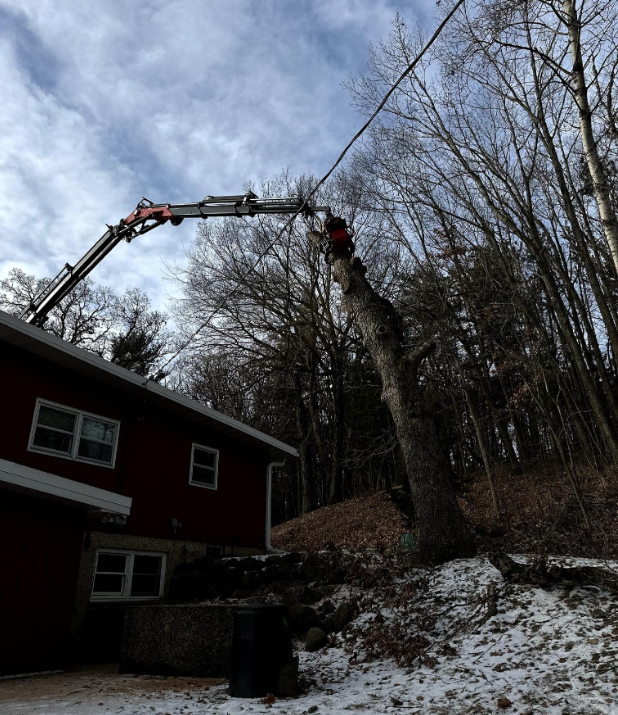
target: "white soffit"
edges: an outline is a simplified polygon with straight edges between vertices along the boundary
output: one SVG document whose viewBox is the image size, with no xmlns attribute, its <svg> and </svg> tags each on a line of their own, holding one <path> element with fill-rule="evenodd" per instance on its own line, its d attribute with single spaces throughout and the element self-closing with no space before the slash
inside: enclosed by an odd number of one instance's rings
<svg viewBox="0 0 618 715">
<path fill-rule="evenodd" d="M 132 498 L 85 484 L 5 460 L 0 458 L 0 487 L 4 486 L 20 491 L 24 491 L 43 498 L 53 498 L 99 509 L 105 512 L 123 515 L 129 515 L 131 510 Z"/>
</svg>

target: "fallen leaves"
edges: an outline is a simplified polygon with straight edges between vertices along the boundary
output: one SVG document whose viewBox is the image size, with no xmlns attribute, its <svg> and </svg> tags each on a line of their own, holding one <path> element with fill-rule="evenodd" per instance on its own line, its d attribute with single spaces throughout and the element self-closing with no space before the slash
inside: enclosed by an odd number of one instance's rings
<svg viewBox="0 0 618 715">
<path fill-rule="evenodd" d="M 393 502 L 387 492 L 379 492 L 351 499 L 336 505 L 324 507 L 272 528 L 271 539 L 274 547 L 288 551 L 308 551 L 324 549 L 328 546 L 332 549 L 345 549 L 356 552 L 369 548 L 374 549 L 389 548 L 397 545 L 402 534 L 409 531 L 405 516 Z"/>
</svg>

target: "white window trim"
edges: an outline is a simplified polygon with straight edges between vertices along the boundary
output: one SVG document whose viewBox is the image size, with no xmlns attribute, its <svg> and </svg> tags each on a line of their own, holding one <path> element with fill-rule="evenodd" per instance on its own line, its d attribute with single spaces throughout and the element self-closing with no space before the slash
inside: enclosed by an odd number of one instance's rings
<svg viewBox="0 0 618 715">
<path fill-rule="evenodd" d="M 106 417 L 70 407 L 44 399 L 38 398 L 36 403 L 32 426 L 28 446 L 28 451 L 49 455 L 57 457 L 86 463 L 113 469 L 115 466 L 119 437 L 120 425 L 119 421 Z M 44 448 L 34 445 L 34 438 L 38 422 L 39 413 L 41 406 L 47 406 L 61 410 L 73 414 L 77 417 L 72 450 L 72 455 L 54 450 Z M 116 427 L 115 432 L 114 442 L 112 446 L 112 460 L 110 463 L 102 461 L 90 459 L 77 455 L 81 434 L 81 429 L 83 417 L 91 418 L 114 425 Z"/>
<path fill-rule="evenodd" d="M 193 442 L 191 452 L 191 459 L 189 477 L 189 484 L 195 486 L 213 490 L 217 490 L 218 486 L 218 472 L 219 450 L 206 446 Z M 215 472 L 214 485 L 207 485 L 193 480 L 192 477 L 194 462 L 194 456 L 195 448 L 210 452 L 215 454 L 215 466 L 214 468 Z"/>
<path fill-rule="evenodd" d="M 92 583 L 90 593 L 90 601 L 150 601 L 163 597 L 166 569 L 166 564 L 167 554 L 164 552 L 159 552 L 105 548 L 101 548 L 97 550 L 92 579 Z M 93 593 L 95 579 L 97 572 L 98 558 L 99 554 L 123 554 L 129 556 L 128 567 L 125 578 L 124 595 L 115 594 L 101 595 Z M 157 596 L 130 596 L 130 589 L 132 581 L 134 558 L 136 555 L 157 556 L 162 558 L 161 565 L 159 592 Z"/>
</svg>

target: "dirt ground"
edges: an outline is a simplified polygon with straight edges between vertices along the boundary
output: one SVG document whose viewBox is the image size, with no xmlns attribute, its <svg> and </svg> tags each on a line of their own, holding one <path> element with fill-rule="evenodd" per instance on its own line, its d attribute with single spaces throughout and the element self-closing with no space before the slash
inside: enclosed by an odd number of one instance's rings
<svg viewBox="0 0 618 715">
<path fill-rule="evenodd" d="M 56 673 L 0 679 L 0 712 L 4 715 L 54 715 L 61 712 L 67 715 L 81 715 L 92 712 L 130 713 L 134 711 L 132 705 L 135 701 L 152 703 L 151 711 L 158 711 L 162 701 L 169 701 L 170 696 L 175 700 L 183 698 L 187 701 L 188 710 L 192 710 L 191 705 L 198 703 L 205 692 L 215 688 L 227 688 L 226 681 L 219 679 L 155 676 L 139 676 L 119 674 L 117 664 L 94 666 Z"/>
</svg>

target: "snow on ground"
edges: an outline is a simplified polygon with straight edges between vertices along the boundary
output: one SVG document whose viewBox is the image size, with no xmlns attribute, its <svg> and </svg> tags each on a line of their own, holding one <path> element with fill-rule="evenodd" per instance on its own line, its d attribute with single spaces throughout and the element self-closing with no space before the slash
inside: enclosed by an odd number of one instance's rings
<svg viewBox="0 0 618 715">
<path fill-rule="evenodd" d="M 300 652 L 300 668 L 309 688 L 301 697 L 266 703 L 256 699 L 229 698 L 226 687 L 202 679 L 133 677 L 87 671 L 0 681 L 0 714 L 5 715 L 96 715 L 107 713 L 127 715 L 214 715 L 268 713 L 272 715 L 299 715 L 307 713 L 416 713 L 441 714 L 503 713 L 563 715 L 618 715 L 618 597 L 595 588 L 551 589 L 508 585 L 484 557 L 453 562 L 429 573 L 429 588 L 418 596 L 415 614 L 421 609 L 433 614 L 434 627 L 426 634 L 431 642 L 423 663 L 404 669 L 387 658 L 365 663 L 362 647 L 337 635 L 333 646 L 315 654 Z M 383 608 L 384 628 L 410 621 L 406 608 Z M 489 618 L 487 587 L 495 584 L 499 612 Z M 376 613 L 360 615 L 354 626 L 368 626 Z M 576 560 L 580 564 L 616 567 L 591 560 Z"/>
</svg>

